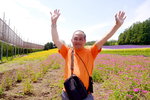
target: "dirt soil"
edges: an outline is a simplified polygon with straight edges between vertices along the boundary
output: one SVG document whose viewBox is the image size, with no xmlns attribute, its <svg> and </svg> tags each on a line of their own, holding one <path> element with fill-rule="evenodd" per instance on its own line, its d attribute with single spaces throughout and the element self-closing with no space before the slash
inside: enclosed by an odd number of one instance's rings
<svg viewBox="0 0 150 100">
<path fill-rule="evenodd" d="M 0 100 L 61 100 L 61 94 L 63 86 L 63 67 L 61 67 L 57 69 L 49 69 L 47 73 L 35 83 L 32 83 L 33 86 L 33 90 L 31 94 L 27 94 L 27 95 L 23 93 L 23 82 L 17 83 L 8 90 L 3 92 L 5 93 L 2 96 L 1 94 Z M 107 98 L 108 96 L 104 94 L 108 91 L 106 90 L 102 88 L 101 89 L 101 84 L 99 83 L 94 83 L 94 93 L 93 93 L 95 100 L 107 100 Z"/>
</svg>

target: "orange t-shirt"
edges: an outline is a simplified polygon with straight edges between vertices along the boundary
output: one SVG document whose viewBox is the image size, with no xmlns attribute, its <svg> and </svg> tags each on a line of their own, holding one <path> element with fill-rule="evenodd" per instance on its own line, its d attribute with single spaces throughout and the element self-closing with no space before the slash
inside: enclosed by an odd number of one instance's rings
<svg viewBox="0 0 150 100">
<path fill-rule="evenodd" d="M 89 76 L 87 72 L 87 71 L 88 69 L 88 71 L 91 77 L 92 75 L 93 67 L 94 65 L 94 61 L 96 57 L 101 50 L 101 48 L 99 51 L 96 45 L 93 45 L 93 46 L 89 48 L 75 49 L 74 52 L 74 69 L 73 74 L 77 75 L 81 80 L 86 88 L 87 90 L 88 88 L 89 80 Z M 71 68 L 70 70 L 71 62 L 71 56 L 72 48 L 70 48 L 64 45 L 62 45 L 61 50 L 60 48 L 59 52 L 63 57 L 65 60 L 64 75 L 65 80 L 71 76 Z M 85 67 L 83 63 L 84 62 L 86 66 L 86 68 Z M 78 56 L 79 54 L 80 58 Z M 83 62 L 81 60 L 82 58 Z M 87 70 L 86 69 L 87 68 Z"/>
</svg>

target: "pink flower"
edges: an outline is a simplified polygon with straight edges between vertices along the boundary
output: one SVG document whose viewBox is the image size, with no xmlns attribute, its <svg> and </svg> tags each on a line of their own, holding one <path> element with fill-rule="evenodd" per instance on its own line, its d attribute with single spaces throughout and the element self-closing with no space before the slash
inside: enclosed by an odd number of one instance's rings
<svg viewBox="0 0 150 100">
<path fill-rule="evenodd" d="M 144 90 L 142 90 L 142 93 L 148 93 L 148 91 Z"/>
<path fill-rule="evenodd" d="M 127 97 L 132 98 L 134 96 L 132 95 L 127 95 Z"/>
<path fill-rule="evenodd" d="M 138 88 L 133 89 L 134 92 L 139 92 L 141 90 Z"/>
</svg>

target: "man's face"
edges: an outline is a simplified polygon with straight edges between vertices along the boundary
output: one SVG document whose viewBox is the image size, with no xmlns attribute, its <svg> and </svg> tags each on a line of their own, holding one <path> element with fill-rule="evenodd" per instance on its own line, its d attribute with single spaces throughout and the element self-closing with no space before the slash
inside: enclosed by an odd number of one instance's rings
<svg viewBox="0 0 150 100">
<path fill-rule="evenodd" d="M 83 48 L 86 42 L 85 35 L 81 32 L 75 32 L 73 35 L 72 40 L 71 40 L 74 48 L 79 49 L 79 48 Z"/>
</svg>

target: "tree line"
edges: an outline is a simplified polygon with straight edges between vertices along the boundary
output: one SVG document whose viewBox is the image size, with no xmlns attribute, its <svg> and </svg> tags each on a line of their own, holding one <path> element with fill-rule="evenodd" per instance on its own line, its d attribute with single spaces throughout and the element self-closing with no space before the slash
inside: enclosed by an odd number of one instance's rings
<svg viewBox="0 0 150 100">
<path fill-rule="evenodd" d="M 142 22 L 137 22 L 135 23 L 127 29 L 122 33 L 119 35 L 118 42 L 119 45 L 133 44 L 136 45 L 149 45 L 150 43 L 150 18 Z"/>
<path fill-rule="evenodd" d="M 117 45 L 117 40 L 109 40 L 111 41 L 107 41 L 104 45 L 110 46 L 113 45 Z M 97 41 L 89 41 L 84 45 L 92 45 Z"/>
<path fill-rule="evenodd" d="M 56 48 L 55 44 L 52 42 L 47 42 L 44 46 L 44 50 L 48 50 L 51 49 Z"/>
</svg>

